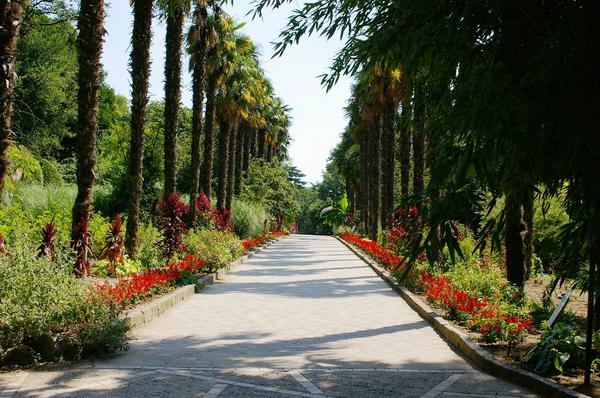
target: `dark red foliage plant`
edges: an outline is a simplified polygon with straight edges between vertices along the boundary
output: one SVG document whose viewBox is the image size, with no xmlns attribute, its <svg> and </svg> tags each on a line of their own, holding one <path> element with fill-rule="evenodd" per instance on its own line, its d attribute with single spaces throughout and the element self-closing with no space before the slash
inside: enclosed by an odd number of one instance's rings
<svg viewBox="0 0 600 398">
<path fill-rule="evenodd" d="M 75 227 L 75 237 L 71 243 L 71 247 L 75 250 L 76 256 L 74 268 L 74 274 L 79 277 L 90 274 L 90 266 L 89 257 L 92 253 L 91 246 L 91 239 L 89 229 L 89 223 L 87 219 L 83 218 Z"/>
<path fill-rule="evenodd" d="M 58 231 L 54 222 L 54 219 L 42 228 L 42 242 L 38 249 L 38 257 L 49 257 L 52 261 L 56 261 L 56 252 L 54 242 L 56 235 Z"/>
<path fill-rule="evenodd" d="M 202 214 L 211 212 L 212 210 L 210 199 L 208 198 L 204 192 L 200 192 L 200 193 L 197 200 L 195 205 L 196 207 L 197 212 Z"/>
<path fill-rule="evenodd" d="M 229 210 L 223 207 L 219 209 L 214 209 L 214 217 L 217 225 L 217 229 L 221 231 L 225 231 L 232 232 L 233 230 L 230 220 L 231 215 Z"/>
<path fill-rule="evenodd" d="M 167 260 L 171 259 L 175 253 L 183 250 L 183 242 L 186 231 L 186 225 L 184 221 L 184 217 L 187 213 L 188 209 L 185 203 L 180 199 L 179 195 L 175 193 L 171 193 L 166 198 L 161 196 L 160 203 L 161 218 L 163 233 L 163 238 L 161 242 L 163 253 Z"/>
<path fill-rule="evenodd" d="M 122 220 L 119 214 L 114 219 L 106 235 L 106 241 L 101 253 L 100 260 L 109 260 L 109 274 L 116 276 L 116 264 L 119 263 L 124 266 L 123 247 L 124 241 L 121 235 L 122 225 Z"/>
</svg>

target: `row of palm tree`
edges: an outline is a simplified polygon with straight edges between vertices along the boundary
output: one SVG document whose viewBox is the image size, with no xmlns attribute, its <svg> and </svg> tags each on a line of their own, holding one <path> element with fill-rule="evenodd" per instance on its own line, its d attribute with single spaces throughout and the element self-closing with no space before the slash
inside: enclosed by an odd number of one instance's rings
<svg viewBox="0 0 600 398">
<path fill-rule="evenodd" d="M 240 193 L 241 182 L 251 158 L 261 157 L 265 159 L 284 158 L 289 140 L 287 133 L 289 125 L 288 110 L 275 95 L 273 88 L 260 67 L 256 48 L 249 37 L 239 32 L 241 27 L 212 0 L 132 0 L 133 22 L 130 59 L 131 81 L 131 138 L 129 152 L 129 172 L 130 183 L 126 245 L 130 253 L 136 252 L 141 200 L 143 193 L 143 165 L 149 91 L 153 12 L 157 7 L 167 26 L 165 42 L 164 179 L 164 196 L 177 192 L 176 182 L 178 121 L 181 104 L 181 82 L 184 42 L 187 35 L 187 47 L 193 80 L 193 109 L 191 157 L 190 225 L 196 221 L 195 203 L 201 191 L 211 198 L 214 167 L 218 169 L 218 209 L 230 209 L 234 196 Z M 95 182 L 96 144 L 101 81 L 101 58 L 103 47 L 105 4 L 104 0 L 81 0 L 78 21 L 78 123 L 76 141 L 78 195 L 73 208 L 72 239 L 75 247 L 86 247 L 88 243 L 87 222 L 90 218 L 93 186 Z M 6 154 L 11 134 L 12 97 L 15 83 L 14 68 L 23 0 L 0 3 L 0 63 L 0 76 L 6 84 L 0 84 L 0 115 L 2 126 L 0 141 L 0 193 L 4 185 L 7 163 Z M 214 162 L 215 136 L 218 131 L 218 165 Z M 184 33 L 185 21 L 190 21 L 189 32 Z"/>
<path fill-rule="evenodd" d="M 244 153 L 248 158 L 260 156 L 268 159 L 274 155 L 274 150 L 261 156 L 250 147 L 253 141 L 245 138 L 262 130 L 283 131 L 273 142 L 279 145 L 277 153 L 284 156 L 289 124 L 286 110 L 274 96 L 273 89 L 260 67 L 256 49 L 251 39 L 239 32 L 241 27 L 212 0 L 159 0 L 158 4 L 167 23 L 165 79 L 165 130 L 164 155 L 165 161 L 164 196 L 176 192 L 177 164 L 176 152 L 178 116 L 181 96 L 181 64 L 184 22 L 190 17 L 191 22 L 187 37 L 187 50 L 193 82 L 191 165 L 191 186 L 189 202 L 189 224 L 194 225 L 197 216 L 195 204 L 201 191 L 210 198 L 213 192 L 213 169 L 217 167 L 217 208 L 230 210 L 235 192 L 239 195 L 242 178 L 250 160 L 244 160 Z M 132 120 L 145 121 L 146 112 L 149 60 L 146 56 L 150 44 L 151 20 L 147 18 L 147 8 L 153 8 L 150 0 L 135 0 L 134 5 L 134 32 L 131 58 L 132 72 L 132 90 L 143 105 L 132 110 Z M 134 187 L 141 187 L 143 156 L 143 127 L 134 139 L 132 134 L 130 178 Z M 134 189 L 129 204 L 129 219 L 133 220 L 127 228 L 127 248 L 135 253 L 141 189 Z M 218 164 L 215 165 L 215 143 L 218 149 Z M 133 69 L 137 62 L 142 73 Z M 136 37 L 136 32 L 143 32 L 144 37 Z M 136 76 L 141 83 L 135 86 Z M 214 138 L 218 130 L 218 144 Z"/>
</svg>

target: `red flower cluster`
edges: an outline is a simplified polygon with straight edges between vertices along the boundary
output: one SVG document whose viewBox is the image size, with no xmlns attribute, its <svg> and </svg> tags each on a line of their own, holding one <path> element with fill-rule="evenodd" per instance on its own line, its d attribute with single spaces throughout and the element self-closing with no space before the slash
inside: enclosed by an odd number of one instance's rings
<svg viewBox="0 0 600 398">
<path fill-rule="evenodd" d="M 132 275 L 125 279 L 119 279 L 116 285 L 105 283 L 98 286 L 99 294 L 109 301 L 121 306 L 152 293 L 157 287 L 169 285 L 175 281 L 186 271 L 196 271 L 205 266 L 205 262 L 196 258 L 192 255 L 188 255 L 183 260 L 168 265 L 167 269 L 156 269 L 148 270 L 141 274 Z"/>
<path fill-rule="evenodd" d="M 427 297 L 433 301 L 443 305 L 450 311 L 459 312 L 469 316 L 489 305 L 489 301 L 485 299 L 479 299 L 462 290 L 456 289 L 452 286 L 448 278 L 442 275 L 435 277 L 431 274 L 422 271 L 420 279 L 417 284 L 424 290 Z"/>
<path fill-rule="evenodd" d="M 480 299 L 464 291 L 454 288 L 448 278 L 442 275 L 435 277 L 431 273 L 421 272 L 421 277 L 418 283 L 424 291 L 427 297 L 434 302 L 446 308 L 452 317 L 467 320 L 472 329 L 480 333 L 484 341 L 494 342 L 500 339 L 512 344 L 522 339 L 532 327 L 532 321 L 516 315 L 511 315 L 497 303 L 491 302 L 485 298 Z"/>
<path fill-rule="evenodd" d="M 285 232 L 279 231 L 275 232 L 272 232 L 268 234 L 258 238 L 242 241 L 242 245 L 246 251 L 252 248 L 260 245 L 278 236 L 285 235 Z"/>
<path fill-rule="evenodd" d="M 405 263 L 400 257 L 395 255 L 384 248 L 376 242 L 363 239 L 358 235 L 350 234 L 341 234 L 340 237 L 346 241 L 366 251 L 366 252 L 391 271 L 396 271 L 403 267 Z"/>
</svg>

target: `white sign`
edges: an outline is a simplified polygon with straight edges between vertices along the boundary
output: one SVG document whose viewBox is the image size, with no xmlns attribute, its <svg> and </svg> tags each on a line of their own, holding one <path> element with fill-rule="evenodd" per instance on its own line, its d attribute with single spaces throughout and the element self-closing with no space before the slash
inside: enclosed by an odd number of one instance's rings
<svg viewBox="0 0 600 398">
<path fill-rule="evenodd" d="M 573 291 L 571 290 L 565 293 L 564 293 L 558 305 L 548 321 L 548 326 L 550 329 L 558 316 L 563 310 L 567 303 Z"/>
</svg>

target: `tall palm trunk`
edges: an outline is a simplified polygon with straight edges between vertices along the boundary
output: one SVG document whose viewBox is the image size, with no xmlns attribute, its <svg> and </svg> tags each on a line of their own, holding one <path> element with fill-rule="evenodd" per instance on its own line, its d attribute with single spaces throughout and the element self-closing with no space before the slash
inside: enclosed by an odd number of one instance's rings
<svg viewBox="0 0 600 398">
<path fill-rule="evenodd" d="M 260 130 L 259 130 L 257 135 L 258 145 L 258 154 L 257 156 L 261 158 L 266 159 L 267 144 L 266 141 L 266 131 L 262 129 Z"/>
<path fill-rule="evenodd" d="M 2 0 L 0 3 L 0 83 L 0 125 L 0 204 L 5 186 L 5 180 L 9 161 L 7 158 L 7 150 L 11 143 L 12 127 L 13 95 L 16 82 L 15 65 L 23 5 L 24 1 L 20 0 L 12 1 Z"/>
<path fill-rule="evenodd" d="M 407 199 L 410 195 L 409 187 L 410 181 L 410 158 L 411 144 L 409 128 L 408 128 L 411 112 L 408 102 L 408 99 L 404 99 L 402 103 L 402 107 L 400 131 L 400 167 L 401 193 L 402 199 Z"/>
<path fill-rule="evenodd" d="M 252 144 L 253 142 L 252 137 L 254 136 L 254 132 L 255 131 L 251 130 L 250 131 L 246 131 L 246 136 L 244 140 L 245 143 L 244 148 L 243 160 L 242 173 L 242 179 L 244 178 L 244 174 L 248 169 L 252 154 Z"/>
<path fill-rule="evenodd" d="M 382 166 L 382 192 L 381 215 L 381 224 L 384 229 L 387 227 L 387 221 L 393 210 L 394 204 L 395 160 L 395 148 L 397 121 L 397 115 L 395 103 L 392 99 L 388 99 L 385 105 L 386 107 L 384 111 L 382 125 Z"/>
<path fill-rule="evenodd" d="M 229 139 L 231 135 L 231 126 L 224 122 L 221 121 L 219 131 L 219 169 L 218 182 L 217 205 L 217 209 L 221 209 L 225 207 L 227 187 L 227 180 L 229 168 Z"/>
<path fill-rule="evenodd" d="M 505 261 L 508 281 L 520 287 L 524 286 L 525 274 L 525 247 L 523 236 L 526 229 L 523 219 L 523 209 L 521 201 L 516 193 L 510 192 L 505 195 L 505 214 L 506 218 L 505 235 Z"/>
<path fill-rule="evenodd" d="M 78 42 L 78 82 L 79 86 L 78 95 L 78 128 L 75 147 L 77 159 L 77 170 L 76 174 L 78 190 L 72 213 L 72 241 L 79 240 L 78 232 L 82 230 L 76 226 L 81 223 L 87 224 L 90 217 L 93 185 L 95 181 L 96 147 L 96 141 L 98 126 L 99 102 L 99 94 L 101 85 L 100 66 L 103 43 L 105 13 L 103 0 L 81 0 L 78 24 L 79 29 Z"/>
<path fill-rule="evenodd" d="M 253 129 L 251 133 L 250 140 L 250 159 L 254 159 L 258 157 L 258 134 L 259 134 L 257 129 Z"/>
<path fill-rule="evenodd" d="M 237 198 L 241 193 L 241 186 L 243 175 L 244 160 L 246 147 L 246 133 L 244 129 L 240 129 L 237 136 L 238 141 L 236 145 L 235 167 L 234 188 L 234 194 Z"/>
<path fill-rule="evenodd" d="M 361 171 L 360 184 L 361 220 L 366 230 L 370 229 L 368 221 L 369 217 L 369 146 L 369 142 L 368 137 L 363 130 L 360 136 L 360 154 L 361 166 L 360 173 Z"/>
<path fill-rule="evenodd" d="M 424 122 L 425 116 L 423 99 L 421 95 L 421 92 L 416 90 L 415 93 L 415 107 L 414 111 L 415 125 L 415 130 L 413 134 L 413 195 L 421 195 L 424 188 L 425 155 L 425 133 Z M 417 203 L 421 203 L 419 199 Z"/>
<path fill-rule="evenodd" d="M 181 54 L 183 38 L 183 33 L 184 13 L 182 8 L 174 10 L 173 14 L 167 16 L 166 51 L 165 74 L 165 98 L 164 115 L 165 123 L 164 142 L 165 172 L 164 190 L 165 196 L 176 191 L 176 176 L 177 154 L 176 150 L 177 142 L 177 133 L 181 95 Z"/>
<path fill-rule="evenodd" d="M 227 161 L 228 165 L 228 169 L 226 185 L 226 194 L 225 205 L 226 209 L 230 210 L 232 205 L 234 189 L 236 169 L 237 138 L 238 134 L 238 130 L 236 125 L 233 125 L 229 130 L 229 142 L 228 157 Z"/>
<path fill-rule="evenodd" d="M 526 232 L 523 240 L 525 257 L 525 280 L 529 279 L 532 271 L 533 251 L 533 246 L 532 242 L 533 238 L 534 218 L 535 209 L 534 204 L 534 197 L 533 192 L 529 192 L 524 199 L 523 208 L 523 221 L 526 228 Z"/>
<path fill-rule="evenodd" d="M 190 198 L 189 203 L 189 219 L 190 225 L 194 224 L 196 220 L 196 202 L 198 197 L 200 182 L 201 152 L 202 121 L 202 117 L 204 102 L 204 94 L 206 79 L 206 56 L 207 30 L 205 25 L 208 15 L 206 7 L 197 4 L 194 14 L 194 25 L 189 44 L 192 51 L 193 72 L 193 104 L 192 127 L 191 168 L 192 169 Z"/>
<path fill-rule="evenodd" d="M 140 204 L 143 192 L 143 167 L 145 132 L 145 128 L 147 117 L 147 111 L 150 70 L 150 50 L 152 34 L 151 28 L 153 0 L 135 0 L 133 7 L 134 20 L 133 24 L 132 45 L 131 57 L 130 61 L 132 81 L 131 139 L 130 144 L 130 162 L 129 166 L 130 186 L 130 194 L 128 204 L 128 215 L 126 231 L 126 248 L 130 253 L 134 253 L 137 247 Z"/>
<path fill-rule="evenodd" d="M 380 172 L 381 160 L 381 150 L 380 146 L 381 142 L 381 128 L 378 119 L 370 133 L 371 141 L 371 168 L 370 173 L 371 177 L 370 198 L 370 239 L 376 241 L 378 237 L 379 218 L 380 210 L 380 198 L 381 176 Z"/>
<path fill-rule="evenodd" d="M 206 106 L 204 128 L 204 147 L 202 172 L 202 185 L 201 189 L 210 200 L 212 193 L 213 163 L 214 161 L 214 145 L 215 113 L 215 99 L 216 93 L 217 75 L 214 73 L 209 76 L 206 94 Z"/>
</svg>

